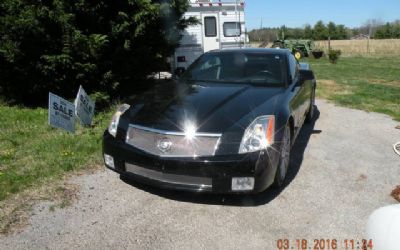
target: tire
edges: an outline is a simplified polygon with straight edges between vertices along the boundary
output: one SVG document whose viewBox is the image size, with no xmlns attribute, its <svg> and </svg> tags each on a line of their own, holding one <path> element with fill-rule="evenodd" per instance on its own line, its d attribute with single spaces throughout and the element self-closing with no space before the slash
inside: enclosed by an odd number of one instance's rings
<svg viewBox="0 0 400 250">
<path fill-rule="evenodd" d="M 312 54 L 315 59 L 318 59 L 322 57 L 323 55 L 323 51 L 313 51 Z"/>
<path fill-rule="evenodd" d="M 281 42 L 275 42 L 272 46 L 271 48 L 279 48 L 283 49 L 284 47 L 283 43 Z"/>
<path fill-rule="evenodd" d="M 296 50 L 294 53 L 295 58 L 298 60 L 299 60 L 303 57 L 303 53 L 299 50 Z"/>
<path fill-rule="evenodd" d="M 314 87 L 310 98 L 310 106 L 306 117 L 306 121 L 307 123 L 311 123 L 313 121 L 315 110 L 315 89 Z"/>
<path fill-rule="evenodd" d="M 285 182 L 287 173 L 289 166 L 290 157 L 291 143 L 291 134 L 289 125 L 286 125 L 285 129 L 284 130 L 284 134 L 282 138 L 282 142 L 280 154 L 280 159 L 277 168 L 273 185 L 274 187 L 278 188 L 283 186 Z"/>
</svg>

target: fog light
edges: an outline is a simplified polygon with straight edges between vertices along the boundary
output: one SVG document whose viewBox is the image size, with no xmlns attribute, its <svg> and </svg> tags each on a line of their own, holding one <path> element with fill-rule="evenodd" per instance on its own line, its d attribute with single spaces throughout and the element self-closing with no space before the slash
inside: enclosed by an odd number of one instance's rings
<svg viewBox="0 0 400 250">
<path fill-rule="evenodd" d="M 107 154 L 104 154 L 104 159 L 105 163 L 108 167 L 115 168 L 114 161 L 113 157 Z"/>
<path fill-rule="evenodd" d="M 254 186 L 254 177 L 236 177 L 232 178 L 232 190 L 235 191 L 242 191 L 253 190 Z"/>
</svg>

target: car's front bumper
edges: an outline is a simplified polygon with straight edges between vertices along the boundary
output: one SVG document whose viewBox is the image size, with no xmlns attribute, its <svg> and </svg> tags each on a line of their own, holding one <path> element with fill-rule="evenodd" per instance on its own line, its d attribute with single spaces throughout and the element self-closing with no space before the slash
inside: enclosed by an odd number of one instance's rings
<svg viewBox="0 0 400 250">
<path fill-rule="evenodd" d="M 105 130 L 103 138 L 103 153 L 113 157 L 114 167 L 106 166 L 122 175 L 128 176 L 139 182 L 163 188 L 202 192 L 227 193 L 256 193 L 264 190 L 273 183 L 277 166 L 279 161 L 279 150 L 270 148 L 265 151 L 239 155 L 187 158 L 168 158 L 156 156 L 146 153 L 127 144 L 123 141 L 116 139 Z M 232 190 L 232 177 L 254 177 L 254 186 L 253 190 L 239 191 Z"/>
</svg>

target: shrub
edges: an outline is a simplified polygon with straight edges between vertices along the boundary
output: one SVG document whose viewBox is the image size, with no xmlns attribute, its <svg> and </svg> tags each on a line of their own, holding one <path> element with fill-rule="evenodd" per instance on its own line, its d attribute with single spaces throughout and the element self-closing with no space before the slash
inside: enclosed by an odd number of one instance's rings
<svg viewBox="0 0 400 250">
<path fill-rule="evenodd" d="M 96 1 L 86 0 L 75 1 L 61 0 L 32 0 L 28 1 L 16 0 L 1 0 L 0 8 L 0 95 L 4 95 L 8 101 L 27 104 L 46 104 L 48 92 L 51 91 L 66 98 L 74 98 L 80 84 L 90 93 L 98 91 L 106 93 L 113 98 L 128 91 L 135 92 L 136 84 L 148 75 L 164 67 L 166 59 L 174 50 L 180 39 L 180 31 L 193 21 L 184 19 L 183 14 L 188 6 L 188 0 L 124 0 L 114 1 L 100 0 Z"/>
<path fill-rule="evenodd" d="M 97 91 L 91 94 L 90 95 L 91 99 L 95 102 L 95 109 L 98 110 L 103 110 L 110 106 L 111 102 L 110 97 L 107 93 L 103 92 L 102 92 Z"/>
<path fill-rule="evenodd" d="M 332 64 L 336 64 L 341 54 L 341 51 L 339 50 L 329 50 L 328 54 L 329 60 Z"/>
</svg>

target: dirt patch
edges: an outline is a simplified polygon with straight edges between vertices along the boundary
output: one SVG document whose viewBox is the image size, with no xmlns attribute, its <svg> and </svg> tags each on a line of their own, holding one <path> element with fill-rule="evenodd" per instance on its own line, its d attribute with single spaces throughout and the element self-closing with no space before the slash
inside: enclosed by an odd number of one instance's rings
<svg viewBox="0 0 400 250">
<path fill-rule="evenodd" d="M 391 192 L 391 196 L 396 200 L 399 202 L 400 202 L 400 185 L 398 186 Z"/>
<path fill-rule="evenodd" d="M 396 87 L 400 88 L 400 81 L 390 81 L 379 79 L 361 79 L 369 82 L 370 82 L 370 83 L 382 85 L 392 87 Z"/>
<path fill-rule="evenodd" d="M 358 178 L 357 180 L 360 181 L 366 180 L 367 178 L 367 176 L 363 174 L 361 174 Z"/>
<path fill-rule="evenodd" d="M 329 80 L 322 79 L 318 80 L 318 83 L 325 85 L 323 86 L 331 87 L 333 89 L 338 89 L 339 87 L 339 85 L 333 80 Z"/>
<path fill-rule="evenodd" d="M 16 231 L 20 231 L 27 223 L 31 215 L 31 207 L 40 201 L 50 201 L 54 202 L 53 209 L 57 207 L 64 207 L 70 205 L 76 199 L 77 195 L 78 187 L 66 182 L 43 186 L 38 189 L 25 191 L 12 197 L 0 202 L 0 234 L 5 234 Z"/>
<path fill-rule="evenodd" d="M 92 166 L 87 169 L 71 173 L 63 177 L 62 180 L 54 181 L 41 186 L 26 190 L 10 197 L 0 202 L 0 234 L 7 234 L 20 231 L 27 225 L 29 219 L 32 214 L 32 207 L 41 201 L 50 201 L 54 203 L 50 208 L 50 211 L 54 211 L 57 208 L 63 208 L 69 206 L 75 202 L 78 198 L 77 194 L 79 190 L 78 186 L 69 182 L 70 178 L 78 175 L 89 174 L 93 174 L 101 166 Z"/>
<path fill-rule="evenodd" d="M 346 90 L 344 89 L 346 88 L 342 85 L 340 85 L 333 80 L 318 80 L 318 83 L 323 85 L 324 87 L 333 92 L 338 92 Z"/>
<path fill-rule="evenodd" d="M 351 93 L 349 87 L 342 85 L 337 83 L 333 80 L 320 79 L 317 83 L 318 97 L 318 98 L 322 98 L 329 99 L 332 95 L 343 94 L 347 94 Z"/>
</svg>

